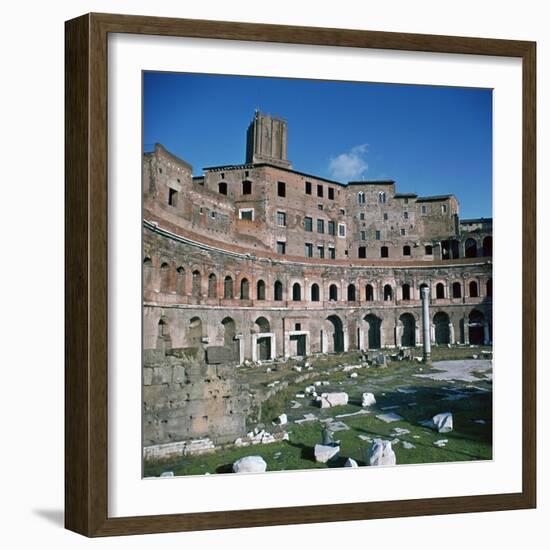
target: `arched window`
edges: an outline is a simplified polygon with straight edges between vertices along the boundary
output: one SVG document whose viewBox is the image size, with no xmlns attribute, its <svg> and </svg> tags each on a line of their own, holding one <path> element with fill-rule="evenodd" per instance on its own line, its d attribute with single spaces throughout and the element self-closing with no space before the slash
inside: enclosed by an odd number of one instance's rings
<svg viewBox="0 0 550 550">
<path fill-rule="evenodd" d="M 152 262 L 151 258 L 147 257 L 145 257 L 143 261 L 143 283 L 144 289 L 148 289 L 151 285 L 152 271 L 153 265 L 152 267 Z"/>
<path fill-rule="evenodd" d="M 358 258 L 363 259 L 367 257 L 366 251 L 366 247 L 364 246 L 359 246 L 358 249 Z"/>
<path fill-rule="evenodd" d="M 490 279 L 488 279 L 486 283 L 486 296 L 488 297 L 492 297 L 493 291 L 493 285 L 492 278 Z"/>
<path fill-rule="evenodd" d="M 354 284 L 349 284 L 347 290 L 347 300 L 350 301 L 356 301 L 356 288 Z"/>
<path fill-rule="evenodd" d="M 384 292 L 384 301 L 390 301 L 393 299 L 393 295 L 392 288 L 389 284 L 385 284 L 383 292 Z"/>
<path fill-rule="evenodd" d="M 358 202 L 360 204 L 364 204 L 365 202 L 365 193 L 361 191 L 362 192 L 359 192 L 357 196 Z"/>
<path fill-rule="evenodd" d="M 461 284 L 458 282 L 454 282 L 452 285 L 452 297 L 455 298 L 461 298 L 462 294 L 461 288 Z"/>
<path fill-rule="evenodd" d="M 277 301 L 282 301 L 283 299 L 283 286 L 281 282 L 280 281 L 276 281 L 274 285 L 274 300 Z"/>
<path fill-rule="evenodd" d="M 169 266 L 167 262 L 163 262 L 160 267 L 160 292 L 168 292 L 170 288 L 170 279 Z"/>
<path fill-rule="evenodd" d="M 402 285 L 402 299 L 407 301 L 410 300 L 410 285 L 406 283 Z"/>
<path fill-rule="evenodd" d="M 242 193 L 243 195 L 247 195 L 252 193 L 252 182 L 247 180 L 246 180 L 242 182 Z"/>
<path fill-rule="evenodd" d="M 381 258 L 388 258 L 389 253 L 388 252 L 388 247 L 386 246 L 382 246 L 381 249 Z"/>
<path fill-rule="evenodd" d="M 371 284 L 367 284 L 365 289 L 366 291 L 365 301 L 373 301 L 374 299 L 374 290 L 372 285 Z"/>
<path fill-rule="evenodd" d="M 179 266 L 176 270 L 176 293 L 179 295 L 183 295 L 185 292 L 185 271 L 183 267 Z"/>
<path fill-rule="evenodd" d="M 201 293 L 201 276 L 200 271 L 196 270 L 192 272 L 192 296 L 196 297 L 200 297 Z"/>
<path fill-rule="evenodd" d="M 468 258 L 473 258 L 477 256 L 477 244 L 475 240 L 471 238 L 470 238 L 466 240 L 465 245 L 465 257 Z"/>
<path fill-rule="evenodd" d="M 437 283 L 436 288 L 436 299 L 444 299 L 445 297 L 445 292 L 443 283 Z"/>
<path fill-rule="evenodd" d="M 329 300 L 332 301 L 337 301 L 338 299 L 338 290 L 336 285 L 335 284 L 331 284 L 329 287 Z"/>
<path fill-rule="evenodd" d="M 378 202 L 381 203 L 381 204 L 386 202 L 386 193 L 384 192 L 379 192 L 378 195 Z"/>
<path fill-rule="evenodd" d="M 315 282 L 311 287 L 311 301 L 318 302 L 320 299 L 320 294 L 319 287 Z"/>
<path fill-rule="evenodd" d="M 211 273 L 208 278 L 208 296 L 209 298 L 213 298 L 217 297 L 217 278 L 215 274 Z"/>
<path fill-rule="evenodd" d="M 249 298 L 249 281 L 245 278 L 241 280 L 240 287 L 240 299 L 243 300 L 248 300 Z"/>
<path fill-rule="evenodd" d="M 224 299 L 233 299 L 234 292 L 233 287 L 233 280 L 231 276 L 226 276 L 224 280 Z"/>
<path fill-rule="evenodd" d="M 493 247 L 492 238 L 491 236 L 488 236 L 483 239 L 483 255 L 486 256 L 492 256 L 492 251 Z"/>
<path fill-rule="evenodd" d="M 293 301 L 301 301 L 301 287 L 299 283 L 294 283 L 292 287 L 292 297 Z"/>
<path fill-rule="evenodd" d="M 262 280 L 258 280 L 257 285 L 257 300 L 265 300 L 265 282 Z"/>
<path fill-rule="evenodd" d="M 479 295 L 478 289 L 478 285 L 476 281 L 471 281 L 469 284 L 469 293 L 470 297 L 478 297 Z"/>
<path fill-rule="evenodd" d="M 227 183 L 222 181 L 218 185 L 218 191 L 220 194 L 227 195 Z"/>
<path fill-rule="evenodd" d="M 411 256 L 411 247 L 409 245 L 405 245 L 404 247 L 403 245 L 403 256 Z"/>
</svg>

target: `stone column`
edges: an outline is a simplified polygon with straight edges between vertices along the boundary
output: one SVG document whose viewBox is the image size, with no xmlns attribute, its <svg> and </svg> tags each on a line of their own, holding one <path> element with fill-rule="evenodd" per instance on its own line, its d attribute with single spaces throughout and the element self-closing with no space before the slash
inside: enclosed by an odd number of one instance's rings
<svg viewBox="0 0 550 550">
<path fill-rule="evenodd" d="M 451 321 L 448 326 L 449 326 L 449 343 L 452 345 L 456 344 L 455 343 L 455 335 L 454 326 Z"/>
<path fill-rule="evenodd" d="M 484 345 L 489 345 L 490 341 L 489 326 L 487 322 L 483 323 L 483 332 L 484 336 L 483 340 Z"/>
<path fill-rule="evenodd" d="M 349 331 L 345 330 L 343 332 L 343 348 L 344 352 L 347 352 L 349 348 L 349 337 L 348 332 Z"/>
<path fill-rule="evenodd" d="M 422 309 L 422 315 L 423 337 L 423 361 L 428 364 L 431 364 L 431 350 L 430 327 L 429 300 L 429 287 L 424 287 L 421 289 Z"/>
<path fill-rule="evenodd" d="M 244 361 L 244 339 L 242 334 L 239 334 L 234 337 L 234 339 L 239 342 L 238 343 L 239 355 L 239 364 L 242 364 Z M 254 348 L 252 349 L 255 349 L 255 345 Z"/>
<path fill-rule="evenodd" d="M 257 338 L 258 338 L 257 334 L 253 333 L 251 336 L 251 358 L 253 363 L 257 362 Z"/>
</svg>

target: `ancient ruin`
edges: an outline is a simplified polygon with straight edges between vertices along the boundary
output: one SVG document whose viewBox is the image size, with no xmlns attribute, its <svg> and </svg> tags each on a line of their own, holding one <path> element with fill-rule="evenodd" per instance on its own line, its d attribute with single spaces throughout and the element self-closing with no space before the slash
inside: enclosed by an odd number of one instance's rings
<svg viewBox="0 0 550 550">
<path fill-rule="evenodd" d="M 458 200 L 452 195 L 422 196 L 397 191 L 395 181 L 333 181 L 295 170 L 287 158 L 287 123 L 256 111 L 247 133 L 245 163 L 204 168 L 204 174 L 194 178 L 191 166 L 159 145 L 143 156 L 143 245 L 144 447 L 203 438 L 205 447 L 246 435 L 248 419 L 256 417 L 262 400 L 237 376 L 238 365 L 337 352 L 422 346 L 427 338 L 430 345 L 490 344 L 492 339 L 492 219 L 460 220 Z M 429 360 L 430 346 L 424 346 L 424 358 Z M 427 295 L 423 311 L 422 294 Z"/>
</svg>

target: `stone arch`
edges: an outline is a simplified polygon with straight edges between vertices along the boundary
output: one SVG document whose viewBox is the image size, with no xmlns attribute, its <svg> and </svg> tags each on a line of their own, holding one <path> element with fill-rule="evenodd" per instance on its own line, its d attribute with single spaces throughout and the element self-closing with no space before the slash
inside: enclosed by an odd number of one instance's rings
<svg viewBox="0 0 550 550">
<path fill-rule="evenodd" d="M 444 299 L 445 297 L 445 285 L 441 282 L 440 282 L 436 284 L 436 299 Z"/>
<path fill-rule="evenodd" d="M 477 281 L 473 280 L 469 282 L 469 297 L 475 297 L 473 298 L 479 297 L 479 287 Z"/>
<path fill-rule="evenodd" d="M 393 300 L 393 290 L 390 284 L 386 284 L 385 286 L 384 284 L 383 291 L 384 301 L 389 301 Z"/>
<path fill-rule="evenodd" d="M 268 319 L 266 317 L 260 316 L 255 320 L 255 324 L 257 327 L 258 331 L 262 333 L 266 333 L 270 332 L 270 323 Z"/>
<path fill-rule="evenodd" d="M 200 297 L 201 295 L 201 275 L 200 271 L 196 270 L 195 269 L 192 273 L 192 296 L 195 297 Z"/>
<path fill-rule="evenodd" d="M 301 301 L 301 287 L 300 283 L 296 282 L 295 282 L 292 287 L 292 300 L 295 301 Z"/>
<path fill-rule="evenodd" d="M 373 314 L 367 314 L 364 318 L 367 324 L 367 349 L 379 349 L 381 346 L 381 329 L 382 319 L 378 317 Z"/>
<path fill-rule="evenodd" d="M 320 292 L 319 285 L 315 283 L 313 283 L 311 287 L 310 294 L 311 301 L 316 302 L 320 301 Z"/>
<path fill-rule="evenodd" d="M 283 286 L 281 282 L 282 281 L 277 280 L 274 284 L 274 301 L 282 301 L 283 299 Z"/>
<path fill-rule="evenodd" d="M 450 343 L 450 329 L 449 325 L 450 321 L 449 316 L 446 312 L 440 311 L 435 314 L 433 318 L 435 338 L 435 343 L 444 345 Z"/>
<path fill-rule="evenodd" d="M 477 255 L 477 244 L 476 240 L 472 238 L 468 238 L 465 242 L 464 246 L 465 252 L 465 257 L 468 258 L 475 258 Z"/>
<path fill-rule="evenodd" d="M 266 294 L 265 290 L 266 286 L 264 281 L 260 279 L 260 280 L 257 281 L 256 290 L 256 299 L 262 301 L 266 299 Z"/>
<path fill-rule="evenodd" d="M 240 284 L 240 299 L 243 300 L 248 300 L 249 298 L 249 282 L 247 278 L 242 278 Z"/>
<path fill-rule="evenodd" d="M 455 298 L 461 298 L 462 296 L 462 286 L 460 282 L 456 281 L 452 283 L 452 297 Z"/>
<path fill-rule="evenodd" d="M 340 353 L 344 351 L 344 339 L 343 324 L 340 318 L 336 315 L 331 315 L 326 319 L 331 323 L 333 330 L 333 352 Z"/>
<path fill-rule="evenodd" d="M 410 284 L 406 283 L 405 282 L 402 286 L 402 300 L 407 301 L 411 300 L 411 289 Z"/>
<path fill-rule="evenodd" d="M 338 288 L 336 284 L 331 284 L 329 287 L 329 300 L 332 301 L 337 301 L 338 299 Z"/>
<path fill-rule="evenodd" d="M 414 347 L 416 343 L 416 322 L 414 316 L 410 313 L 403 313 L 399 318 L 401 325 L 401 340 L 400 345 L 403 347 Z"/>
<path fill-rule="evenodd" d="M 271 345 L 272 347 L 271 337 L 263 336 L 256 339 L 257 353 L 257 358 L 261 361 L 269 360 L 271 357 Z M 256 319 L 255 323 L 255 327 L 258 333 L 262 334 L 270 333 L 270 324 L 267 318 L 262 316 Z"/>
<path fill-rule="evenodd" d="M 170 275 L 169 264 L 166 262 L 162 262 L 160 268 L 160 292 L 165 292 L 163 293 L 169 292 L 170 288 Z"/>
<path fill-rule="evenodd" d="M 349 284 L 347 290 L 347 300 L 350 301 L 356 301 L 356 288 L 354 284 Z"/>
<path fill-rule="evenodd" d="M 365 300 L 368 301 L 374 301 L 374 289 L 373 285 L 369 284 L 367 284 L 365 288 Z"/>
<path fill-rule="evenodd" d="M 227 346 L 233 348 L 235 347 L 236 325 L 235 321 L 230 317 L 225 317 L 221 322 L 223 329 L 223 334 L 224 346 Z"/>
<path fill-rule="evenodd" d="M 484 341 L 484 331 L 485 315 L 480 311 L 475 309 L 470 312 L 468 320 L 468 325 L 469 343 L 473 345 L 483 345 Z"/>
<path fill-rule="evenodd" d="M 198 317 L 194 317 L 190 319 L 189 324 L 187 330 L 187 340 L 189 347 L 199 347 L 202 343 L 203 333 L 203 329 L 202 320 Z"/>
<path fill-rule="evenodd" d="M 176 270 L 176 293 L 179 295 L 184 295 L 185 293 L 185 286 L 186 288 L 185 281 L 185 270 L 183 266 L 179 266 Z"/>
<path fill-rule="evenodd" d="M 233 279 L 231 276 L 227 275 L 224 279 L 224 299 L 233 299 L 234 295 L 234 284 Z"/>
<path fill-rule="evenodd" d="M 212 273 L 211 273 L 208 278 L 208 292 L 207 294 L 209 298 L 216 298 L 217 296 L 217 278 L 216 274 Z"/>
<path fill-rule="evenodd" d="M 143 286 L 144 290 L 151 288 L 153 266 L 152 261 L 150 257 L 145 257 L 143 260 Z"/>
</svg>

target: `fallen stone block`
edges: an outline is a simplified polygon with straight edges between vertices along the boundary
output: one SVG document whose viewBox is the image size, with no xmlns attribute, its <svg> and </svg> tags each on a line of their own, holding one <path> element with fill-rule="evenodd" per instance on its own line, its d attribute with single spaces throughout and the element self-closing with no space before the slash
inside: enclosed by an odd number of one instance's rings
<svg viewBox="0 0 550 550">
<path fill-rule="evenodd" d="M 381 420 L 386 423 L 389 423 L 397 421 L 403 420 L 403 417 L 395 413 L 391 412 L 390 413 L 386 413 L 375 416 L 380 420 Z"/>
<path fill-rule="evenodd" d="M 275 425 L 282 425 L 287 424 L 288 420 L 287 415 L 284 413 L 283 413 L 276 418 L 274 422 Z"/>
<path fill-rule="evenodd" d="M 335 392 L 333 393 L 324 393 L 319 397 L 317 397 L 316 401 L 320 408 L 328 408 L 347 404 L 349 398 L 347 393 L 343 392 Z"/>
<path fill-rule="evenodd" d="M 267 465 L 263 458 L 260 456 L 248 456 L 240 459 L 233 463 L 232 470 L 236 473 L 257 473 L 266 471 Z"/>
<path fill-rule="evenodd" d="M 328 445 L 316 444 L 314 448 L 314 454 L 316 462 L 323 463 L 329 462 L 327 461 L 338 456 L 340 449 L 340 445 Z"/>
<path fill-rule="evenodd" d="M 345 461 L 344 467 L 358 468 L 358 464 L 355 460 L 351 458 L 347 458 L 346 463 Z"/>
<path fill-rule="evenodd" d="M 380 439 L 374 439 L 374 440 L 368 451 L 368 462 L 370 466 L 392 466 L 396 464 L 396 457 L 392 447 L 391 442 Z"/>
<path fill-rule="evenodd" d="M 438 430 L 439 433 L 444 433 L 449 432 L 453 430 L 453 420 L 452 413 L 448 412 L 440 413 L 434 416 L 432 420 L 434 428 Z"/>
<path fill-rule="evenodd" d="M 374 394 L 366 392 L 362 394 L 362 407 L 367 407 L 376 404 L 376 400 Z"/>
</svg>

